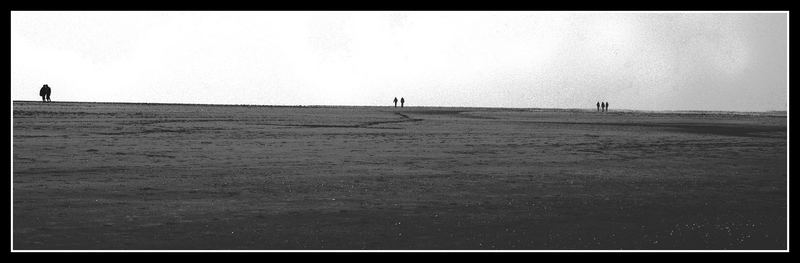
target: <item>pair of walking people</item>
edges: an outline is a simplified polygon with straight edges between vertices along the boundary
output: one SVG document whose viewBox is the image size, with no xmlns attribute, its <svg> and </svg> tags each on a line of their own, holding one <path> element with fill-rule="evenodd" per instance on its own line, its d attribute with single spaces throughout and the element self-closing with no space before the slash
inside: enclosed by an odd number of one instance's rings
<svg viewBox="0 0 800 263">
<path fill-rule="evenodd" d="M 599 111 L 606 112 L 608 108 L 608 102 L 598 102 L 597 105 L 597 110 Z"/>
<path fill-rule="evenodd" d="M 393 101 L 394 103 L 394 107 L 398 107 L 397 106 L 398 99 L 395 97 Z M 401 97 L 400 101 L 401 105 L 401 109 L 403 106 L 405 101 L 403 97 Z"/>
<path fill-rule="evenodd" d="M 38 94 L 42 97 L 42 101 L 45 102 L 51 102 L 50 96 L 51 92 L 51 91 L 50 87 L 46 84 L 44 84 L 42 88 L 40 90 L 40 94 Z"/>
</svg>

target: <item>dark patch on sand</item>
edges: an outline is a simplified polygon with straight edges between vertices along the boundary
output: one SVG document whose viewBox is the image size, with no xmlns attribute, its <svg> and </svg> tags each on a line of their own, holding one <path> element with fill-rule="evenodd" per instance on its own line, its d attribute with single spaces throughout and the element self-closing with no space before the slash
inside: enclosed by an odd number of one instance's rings
<svg viewBox="0 0 800 263">
<path fill-rule="evenodd" d="M 770 138 L 781 138 L 786 136 L 786 128 L 784 127 L 767 126 L 759 125 L 744 125 L 740 124 L 734 125 L 721 124 L 717 125 L 710 125 L 688 123 L 684 124 L 653 125 L 657 126 L 675 129 L 685 132 L 701 134 L 705 134 L 729 136 L 747 137 Z"/>
<path fill-rule="evenodd" d="M 620 123 L 598 122 L 566 122 L 544 121 L 524 121 L 525 123 L 544 124 L 588 125 L 614 126 L 633 127 L 660 128 L 663 130 L 670 130 L 689 133 L 715 135 L 743 137 L 772 138 L 782 138 L 786 136 L 786 127 L 750 124 L 732 124 L 720 123 L 712 124 L 690 123 Z"/>
</svg>

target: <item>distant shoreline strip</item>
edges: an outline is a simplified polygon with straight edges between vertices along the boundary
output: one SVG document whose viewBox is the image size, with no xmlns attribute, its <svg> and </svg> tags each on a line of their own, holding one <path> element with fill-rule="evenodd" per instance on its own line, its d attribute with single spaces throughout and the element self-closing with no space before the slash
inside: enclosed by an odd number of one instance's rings
<svg viewBox="0 0 800 263">
<path fill-rule="evenodd" d="M 63 104 L 109 104 L 166 106 L 195 106 L 218 107 L 260 107 L 283 108 L 388 108 L 393 106 L 368 106 L 346 105 L 272 105 L 250 104 L 214 104 L 192 103 L 172 103 L 150 102 L 93 102 L 71 101 L 58 101 L 50 103 Z M 600 114 L 631 113 L 650 113 L 673 114 L 705 114 L 728 115 L 749 115 L 772 116 L 787 116 L 787 111 L 713 111 L 691 110 L 640 110 L 616 109 L 609 112 L 598 113 Z M 596 112 L 595 108 L 517 108 L 495 107 L 470 107 L 448 106 L 410 106 L 402 109 L 425 108 L 469 109 L 482 110 L 500 110 L 517 111 L 550 112 Z M 34 104 L 41 104 L 41 101 L 31 100 L 12 100 L 13 104 L 29 103 Z"/>
</svg>

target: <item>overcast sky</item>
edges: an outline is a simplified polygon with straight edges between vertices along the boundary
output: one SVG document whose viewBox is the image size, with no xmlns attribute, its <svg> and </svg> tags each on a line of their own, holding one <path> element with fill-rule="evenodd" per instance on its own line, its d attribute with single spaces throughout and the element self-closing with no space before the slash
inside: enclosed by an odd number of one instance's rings
<svg viewBox="0 0 800 263">
<path fill-rule="evenodd" d="M 409 106 L 592 108 L 597 101 L 609 101 L 612 109 L 667 110 L 735 110 L 748 111 L 787 110 L 787 13 L 629 13 L 593 12 L 55 12 L 16 12 L 11 12 L 11 100 L 39 100 L 38 91 L 45 82 L 53 89 L 52 100 L 58 101 L 303 105 L 389 105 L 394 97 L 405 97 Z"/>
</svg>

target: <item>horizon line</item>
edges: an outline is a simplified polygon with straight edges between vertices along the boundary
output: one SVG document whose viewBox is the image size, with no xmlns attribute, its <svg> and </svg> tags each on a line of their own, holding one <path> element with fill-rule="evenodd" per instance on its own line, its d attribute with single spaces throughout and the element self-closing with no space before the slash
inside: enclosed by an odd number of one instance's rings
<svg viewBox="0 0 800 263">
<path fill-rule="evenodd" d="M 175 105 L 198 106 L 229 106 L 262 107 L 310 107 L 321 108 L 328 107 L 332 108 L 337 107 L 392 107 L 392 105 L 381 106 L 379 105 L 330 105 L 300 104 L 290 105 L 286 104 L 282 105 L 274 104 L 234 104 L 194 103 L 166 102 L 114 102 L 92 101 L 54 101 L 58 103 L 83 103 L 106 104 L 160 105 Z M 721 113 L 719 112 L 732 113 L 785 113 L 788 117 L 788 110 L 739 111 L 733 110 L 694 110 L 688 109 L 666 110 L 651 110 L 631 109 L 619 108 L 611 111 L 622 112 L 668 112 L 677 113 L 698 112 Z M 595 107 L 579 108 L 559 108 L 537 107 L 508 107 L 486 106 L 439 106 L 422 105 L 418 106 L 405 106 L 405 108 L 464 108 L 487 109 L 518 109 L 541 110 L 569 110 L 592 111 Z M 20 102 L 43 103 L 37 100 L 12 100 L 12 108 L 14 103 Z"/>
</svg>

